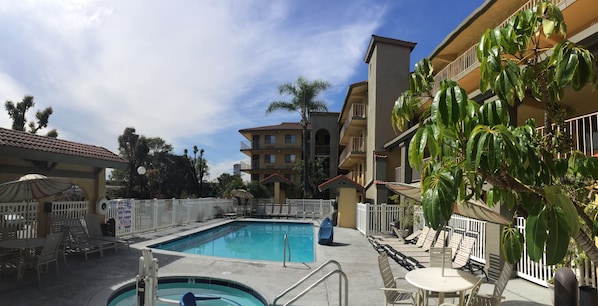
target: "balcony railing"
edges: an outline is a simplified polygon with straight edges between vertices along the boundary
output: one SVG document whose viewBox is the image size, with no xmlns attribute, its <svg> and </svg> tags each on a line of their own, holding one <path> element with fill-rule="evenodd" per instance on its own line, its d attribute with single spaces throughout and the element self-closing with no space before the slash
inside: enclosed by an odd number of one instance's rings
<svg viewBox="0 0 598 306">
<path fill-rule="evenodd" d="M 470 48 L 441 70 L 435 75 L 435 86 L 433 92 L 438 90 L 440 81 L 448 79 L 458 80 L 463 74 L 479 65 L 479 61 L 477 59 L 476 51 L 478 44 L 475 44 Z M 517 12 L 533 8 L 539 0 L 530 0 L 517 11 L 499 25 L 500 28 L 505 25 Z M 552 0 L 553 4 L 560 6 L 561 10 L 575 2 L 575 0 Z"/>
<path fill-rule="evenodd" d="M 349 141 L 349 143 L 340 155 L 339 160 L 344 162 L 346 158 L 355 153 L 365 153 L 365 139 L 362 137 L 352 137 Z"/>
<path fill-rule="evenodd" d="M 565 126 L 562 128 L 564 132 L 572 136 L 574 150 L 578 150 L 587 155 L 593 155 L 598 153 L 598 112 L 597 112 L 565 120 Z M 537 130 L 540 135 L 544 135 L 545 127 L 539 127 Z"/>
<path fill-rule="evenodd" d="M 352 121 L 356 119 L 360 120 L 366 119 L 366 104 L 364 103 L 355 103 L 353 104 L 352 104 L 349 110 L 349 115 L 345 120 L 342 126 L 341 130 L 339 134 L 340 135 L 340 139 L 342 139 L 344 135 L 351 125 Z"/>
</svg>

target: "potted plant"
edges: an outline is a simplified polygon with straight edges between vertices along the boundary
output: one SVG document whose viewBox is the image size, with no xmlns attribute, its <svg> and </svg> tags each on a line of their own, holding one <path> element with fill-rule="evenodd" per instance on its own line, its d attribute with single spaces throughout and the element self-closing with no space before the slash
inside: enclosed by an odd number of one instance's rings
<svg viewBox="0 0 598 306">
<path fill-rule="evenodd" d="M 389 198 L 396 203 L 399 211 L 399 216 L 397 220 L 395 220 L 394 226 L 403 238 L 408 236 L 412 232 L 415 219 L 415 203 L 412 201 L 399 201 L 399 195 L 394 195 Z"/>
</svg>

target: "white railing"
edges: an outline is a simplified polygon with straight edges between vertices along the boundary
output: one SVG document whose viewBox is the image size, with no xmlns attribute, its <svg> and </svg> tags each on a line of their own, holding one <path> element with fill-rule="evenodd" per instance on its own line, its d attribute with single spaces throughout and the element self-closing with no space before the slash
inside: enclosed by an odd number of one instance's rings
<svg viewBox="0 0 598 306">
<path fill-rule="evenodd" d="M 293 206 L 297 206 L 297 216 L 303 218 L 307 217 L 321 219 L 330 216 L 333 209 L 332 204 L 335 200 L 313 199 L 286 199 L 286 205 Z"/>
<path fill-rule="evenodd" d="M 0 203 L 0 240 L 23 238 L 32 238 L 37 237 L 38 213 L 39 202 L 31 202 L 27 203 L 23 202 L 17 203 Z"/>
<path fill-rule="evenodd" d="M 565 120 L 564 127 L 561 127 L 564 133 L 571 135 L 573 142 L 573 149 L 578 150 L 587 155 L 594 155 L 598 150 L 598 112 L 596 112 L 581 116 L 572 118 Z M 543 136 L 545 132 L 545 127 L 543 126 L 536 129 L 539 135 Z"/>
</svg>

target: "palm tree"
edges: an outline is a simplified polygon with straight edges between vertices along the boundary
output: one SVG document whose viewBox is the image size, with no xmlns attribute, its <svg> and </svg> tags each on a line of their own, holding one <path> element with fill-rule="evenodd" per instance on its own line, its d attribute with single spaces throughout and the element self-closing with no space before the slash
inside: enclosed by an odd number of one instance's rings
<svg viewBox="0 0 598 306">
<path fill-rule="evenodd" d="M 320 80 L 310 81 L 300 75 L 295 84 L 287 82 L 279 85 L 279 94 L 291 95 L 291 101 L 277 101 L 271 102 L 266 111 L 267 114 L 277 110 L 296 111 L 300 113 L 301 117 L 302 134 L 303 140 L 302 146 L 303 164 L 303 196 L 306 197 L 308 185 L 308 147 L 307 128 L 309 124 L 309 116 L 310 112 L 319 111 L 328 111 L 327 104 L 323 101 L 317 100 L 317 96 L 323 91 L 330 87 L 330 83 Z"/>
</svg>

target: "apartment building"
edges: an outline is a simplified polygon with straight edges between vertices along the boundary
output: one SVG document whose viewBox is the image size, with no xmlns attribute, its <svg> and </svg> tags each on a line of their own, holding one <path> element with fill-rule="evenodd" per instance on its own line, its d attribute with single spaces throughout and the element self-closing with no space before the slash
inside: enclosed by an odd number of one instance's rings
<svg viewBox="0 0 598 306">
<path fill-rule="evenodd" d="M 338 121 L 339 129 L 339 149 L 340 153 L 338 167 L 340 171 L 365 188 L 365 193 L 360 200 L 372 203 L 383 203 L 387 201 L 388 193 L 385 182 L 389 180 L 394 181 L 394 171 L 400 161 L 398 157 L 387 154 L 384 145 L 396 136 L 391 125 L 391 112 L 397 97 L 408 88 L 409 84 L 408 80 L 410 60 L 410 54 L 416 44 L 409 42 L 374 35 L 371 39 L 364 60 L 368 65 L 368 81 L 359 82 L 349 86 Z"/>
<path fill-rule="evenodd" d="M 249 174 L 252 181 L 260 181 L 274 174 L 278 174 L 291 181 L 297 186 L 301 186 L 301 178 L 299 174 L 294 168 L 298 162 L 302 160 L 302 128 L 300 122 L 284 122 L 280 124 L 243 129 L 238 131 L 251 143 L 241 143 L 241 151 L 250 158 L 250 162 L 241 162 L 241 171 Z M 337 175 L 338 153 L 338 130 L 337 119 L 340 113 L 330 112 L 315 112 L 310 114 L 310 124 L 308 128 L 309 139 L 308 144 L 309 160 L 320 159 L 327 165 L 329 179 Z"/>
<path fill-rule="evenodd" d="M 539 0 L 518 1 L 495 0 L 485 2 L 445 38 L 429 57 L 434 66 L 436 86 L 444 79 L 451 79 L 458 82 L 468 93 L 469 98 L 481 104 L 496 99 L 492 93 L 479 91 L 480 78 L 479 64 L 476 54 L 476 49 L 479 39 L 486 29 L 498 27 L 507 22 L 512 15 L 521 10 L 532 8 Z M 567 125 L 566 130 L 573 136 L 574 148 L 592 156 L 598 152 L 598 92 L 592 90 L 591 86 L 587 86 L 579 92 L 568 88 L 561 103 L 572 107 L 574 112 L 566 121 Z M 598 0 L 553 0 L 552 2 L 561 8 L 567 27 L 567 38 L 571 41 L 584 45 L 596 56 L 598 51 Z M 388 155 L 396 156 L 400 161 L 394 170 L 394 181 L 417 185 L 422 174 L 416 169 L 411 169 L 407 160 L 407 147 L 417 127 L 417 122 L 413 122 L 412 126 L 387 143 L 384 147 Z M 542 132 L 544 123 L 544 105 L 530 98 L 526 98 L 510 110 L 513 124 L 521 124 L 529 118 L 534 118 Z M 501 254 L 499 243 L 501 226 L 489 223 L 486 229 L 486 254 Z M 505 205 L 497 205 L 493 209 L 501 214 L 510 215 Z M 546 46 L 553 46 L 557 42 L 548 40 L 541 43 Z M 518 267 L 518 273 L 526 268 Z"/>
</svg>

